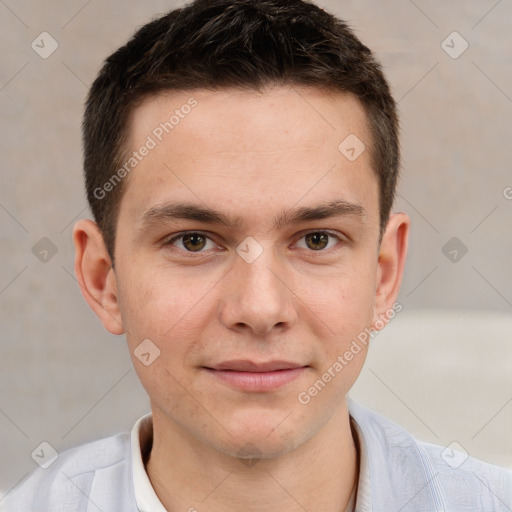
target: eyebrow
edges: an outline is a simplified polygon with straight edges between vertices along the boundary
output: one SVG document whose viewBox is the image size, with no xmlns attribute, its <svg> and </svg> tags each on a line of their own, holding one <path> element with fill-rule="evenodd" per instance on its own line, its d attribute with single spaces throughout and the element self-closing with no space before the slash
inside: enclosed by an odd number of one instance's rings
<svg viewBox="0 0 512 512">
<path fill-rule="evenodd" d="M 231 218 L 222 212 L 189 202 L 174 202 L 152 207 L 143 214 L 141 224 L 143 228 L 166 221 L 179 219 L 195 221 L 210 224 L 222 225 L 232 230 L 240 229 L 244 223 L 242 217 Z M 342 217 L 353 216 L 361 218 L 366 217 L 366 210 L 359 204 L 340 199 L 312 207 L 300 207 L 281 212 L 274 218 L 274 229 L 280 229 L 284 226 L 336 217 Z"/>
</svg>

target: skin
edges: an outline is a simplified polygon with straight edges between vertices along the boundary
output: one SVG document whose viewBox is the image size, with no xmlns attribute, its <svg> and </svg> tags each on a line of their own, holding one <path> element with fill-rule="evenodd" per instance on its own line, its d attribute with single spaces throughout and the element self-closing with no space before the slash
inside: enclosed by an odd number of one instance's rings
<svg viewBox="0 0 512 512">
<path fill-rule="evenodd" d="M 371 140 L 363 107 L 353 95 L 279 86 L 262 92 L 237 90 L 168 92 L 146 99 L 131 115 L 129 149 L 139 148 L 159 123 L 193 96 L 199 104 L 137 166 L 126 180 L 118 218 L 114 270 L 96 223 L 84 219 L 75 224 L 76 272 L 84 297 L 110 333 L 125 333 L 135 369 L 150 398 L 153 417 L 154 440 L 147 471 L 157 495 L 168 510 L 230 511 L 317 510 L 337 512 L 344 510 L 358 475 L 357 454 L 350 427 L 346 395 L 361 371 L 366 355 L 365 347 L 306 406 L 297 400 L 299 393 L 309 389 L 363 331 L 388 313 L 397 299 L 406 256 L 409 219 L 404 213 L 394 213 L 379 244 L 378 182 L 370 164 Z M 205 368 L 233 358 L 262 362 L 285 359 L 305 367 L 294 380 L 274 390 L 259 392 L 242 390 L 227 384 Z M 186 201 L 240 220 L 230 229 L 220 224 L 154 215 L 149 223 L 143 220 L 148 211 L 176 201 Z M 340 216 L 274 226 L 277 215 L 302 207 L 313 207 L 339 200 L 356 205 L 358 211 Z M 337 147 L 350 134 L 356 134 L 367 148 L 355 161 L 349 161 Z M 133 352 L 147 338 L 160 349 L 160 356 L 146 367 Z M 255 239 L 263 253 L 249 264 L 235 250 L 248 237 Z M 208 238 L 188 240 L 176 238 L 183 231 L 199 232 Z M 306 234 L 330 232 L 320 243 Z"/>
</svg>

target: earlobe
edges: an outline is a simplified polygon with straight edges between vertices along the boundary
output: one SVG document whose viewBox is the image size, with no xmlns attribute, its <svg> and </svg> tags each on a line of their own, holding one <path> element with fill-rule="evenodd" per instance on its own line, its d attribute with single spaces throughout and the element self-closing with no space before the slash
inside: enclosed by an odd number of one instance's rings
<svg viewBox="0 0 512 512">
<path fill-rule="evenodd" d="M 123 334 L 124 330 L 118 300 L 118 293 L 116 279 L 111 260 L 105 245 L 103 237 L 96 223 L 90 220 L 84 219 L 76 223 L 73 230 L 73 240 L 75 248 L 75 273 L 83 296 L 91 308 L 100 319 L 104 327 L 112 334 Z"/>
<path fill-rule="evenodd" d="M 410 223 L 409 217 L 403 213 L 396 213 L 391 216 L 381 242 L 379 250 L 376 289 L 372 326 L 375 330 L 379 330 L 383 328 L 390 319 L 394 317 L 396 310 L 396 301 L 402 280 L 406 258 L 408 245 L 408 238 Z"/>
</svg>

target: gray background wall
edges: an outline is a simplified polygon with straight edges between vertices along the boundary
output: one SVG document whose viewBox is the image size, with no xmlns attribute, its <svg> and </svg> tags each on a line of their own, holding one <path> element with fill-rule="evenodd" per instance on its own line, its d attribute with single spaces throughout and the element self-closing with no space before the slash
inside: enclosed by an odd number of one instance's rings
<svg viewBox="0 0 512 512">
<path fill-rule="evenodd" d="M 383 333 L 370 361 L 373 374 L 365 374 L 353 394 L 421 436 L 443 445 L 463 437 L 473 454 L 499 464 L 512 464 L 512 440 L 504 434 L 512 430 L 512 384 L 510 380 L 512 329 L 509 322 L 512 305 L 512 173 L 510 168 L 512 123 L 512 0 L 483 0 L 429 1 L 413 0 L 362 1 L 323 0 L 318 3 L 341 15 L 379 56 L 399 104 L 402 123 L 403 171 L 397 206 L 413 218 L 409 258 L 400 299 L 405 309 L 388 333 Z M 0 355 L 0 499 L 36 465 L 29 454 L 44 440 L 60 451 L 72 445 L 130 428 L 135 419 L 147 411 L 147 400 L 136 379 L 122 338 L 115 338 L 104 331 L 83 300 L 73 274 L 72 222 L 88 214 L 81 179 L 80 127 L 83 101 L 103 59 L 127 40 L 137 26 L 181 3 L 169 1 L 74 0 L 70 1 L 0 0 L 0 68 L 1 154 L 0 221 L 1 230 L 0 303 L 1 338 Z M 40 54 L 52 48 L 47 35 L 43 49 L 38 35 L 47 31 L 59 46 L 53 54 L 43 59 L 30 45 L 34 41 Z M 429 393 L 429 376 L 439 375 L 452 393 Z M 465 340 L 478 330 L 472 351 L 468 356 Z M 468 434 L 487 424 L 491 426 L 475 440 Z M 425 375 L 425 381 L 416 381 L 411 395 L 410 375 Z M 436 353 L 428 348 L 430 334 L 436 338 Z M 420 353 L 427 357 L 415 358 L 413 370 L 409 359 Z M 417 343 L 419 352 L 405 349 Z"/>
</svg>

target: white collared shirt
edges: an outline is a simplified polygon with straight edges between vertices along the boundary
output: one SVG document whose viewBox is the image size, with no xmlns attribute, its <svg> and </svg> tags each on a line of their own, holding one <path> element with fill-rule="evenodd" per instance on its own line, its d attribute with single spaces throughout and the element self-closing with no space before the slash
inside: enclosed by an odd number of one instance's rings
<svg viewBox="0 0 512 512">
<path fill-rule="evenodd" d="M 143 452 L 144 448 L 150 449 L 152 442 L 152 414 L 147 414 L 137 421 L 131 431 L 131 451 L 134 491 L 137 506 L 140 512 L 167 512 L 152 486 L 144 465 L 147 454 Z M 356 432 L 359 450 L 359 465 L 360 469 L 356 494 L 356 487 L 353 491 L 345 512 L 371 512 L 371 496 L 368 491 L 369 476 L 366 451 L 366 447 L 357 425 L 351 418 L 351 423 Z"/>
<path fill-rule="evenodd" d="M 148 414 L 140 418 L 135 424 L 131 432 L 131 451 L 134 492 L 137 505 L 140 512 L 167 512 L 158 497 L 150 481 L 145 468 L 141 449 L 141 445 L 143 446 L 150 441 L 149 436 L 152 436 L 152 415 Z"/>
<path fill-rule="evenodd" d="M 512 508 L 512 471 L 483 462 L 461 453 L 456 457 L 457 465 L 442 455 L 447 451 L 444 447 L 419 441 L 401 427 L 388 419 L 349 400 L 349 412 L 359 445 L 360 462 L 355 511 L 404 512 L 510 512 Z M 0 512 L 146 512 L 166 512 L 152 487 L 144 467 L 143 456 L 149 449 L 151 437 L 151 418 L 143 417 L 136 424 L 131 434 L 122 433 L 61 452 L 47 469 L 38 468 L 29 477 L 0 499 Z"/>
</svg>

